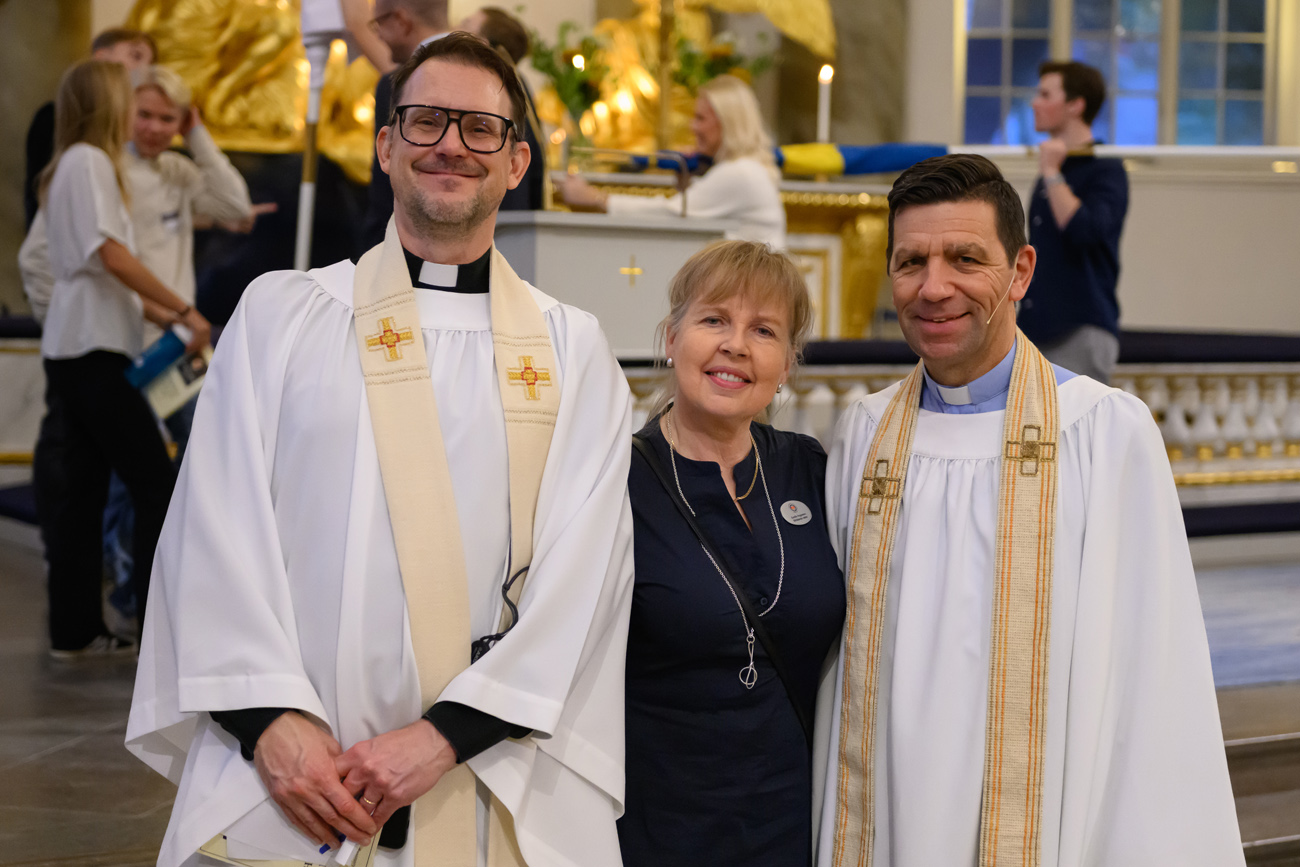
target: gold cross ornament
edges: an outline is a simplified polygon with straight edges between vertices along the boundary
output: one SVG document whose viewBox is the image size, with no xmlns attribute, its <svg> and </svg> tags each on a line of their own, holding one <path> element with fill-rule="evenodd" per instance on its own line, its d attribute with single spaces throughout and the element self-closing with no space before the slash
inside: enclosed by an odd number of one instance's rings
<svg viewBox="0 0 1300 867">
<path fill-rule="evenodd" d="M 540 395 L 537 390 L 539 386 L 552 386 L 551 376 L 548 370 L 533 367 L 533 356 L 520 356 L 520 368 L 507 368 L 508 381 L 512 384 L 520 384 L 527 388 L 526 400 L 541 400 Z"/>
<path fill-rule="evenodd" d="M 1026 425 L 1023 429 L 1020 441 L 1010 441 L 1006 443 L 1005 459 L 1018 461 L 1020 465 L 1020 474 L 1026 476 L 1036 476 L 1041 463 L 1054 461 L 1056 456 L 1056 444 L 1042 440 L 1041 426 L 1035 425 Z"/>
<path fill-rule="evenodd" d="M 876 462 L 875 476 L 863 479 L 861 493 L 861 497 L 868 499 L 868 514 L 880 514 L 885 500 L 899 498 L 901 490 L 901 478 L 889 476 L 889 460 L 881 459 Z"/>
<path fill-rule="evenodd" d="M 636 277 L 644 273 L 643 269 L 636 266 L 635 255 L 631 255 L 629 266 L 620 268 L 619 273 L 629 278 L 629 288 L 634 288 Z"/>
<path fill-rule="evenodd" d="M 387 352 L 387 361 L 397 361 L 402 359 L 401 345 L 414 343 L 413 329 L 408 328 L 402 329 L 397 328 L 394 317 L 385 317 L 378 320 L 381 331 L 377 334 L 366 337 L 367 348 L 372 351 L 379 350 Z"/>
</svg>

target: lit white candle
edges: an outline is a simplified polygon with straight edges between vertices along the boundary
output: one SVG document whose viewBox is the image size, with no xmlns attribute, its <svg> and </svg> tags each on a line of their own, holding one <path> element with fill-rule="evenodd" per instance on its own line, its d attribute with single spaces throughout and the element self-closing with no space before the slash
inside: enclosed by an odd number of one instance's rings
<svg viewBox="0 0 1300 867">
<path fill-rule="evenodd" d="M 829 142 L 830 134 L 831 84 L 834 73 L 833 67 L 826 63 L 821 69 L 818 77 L 819 89 L 816 135 L 817 142 L 822 143 Z"/>
</svg>

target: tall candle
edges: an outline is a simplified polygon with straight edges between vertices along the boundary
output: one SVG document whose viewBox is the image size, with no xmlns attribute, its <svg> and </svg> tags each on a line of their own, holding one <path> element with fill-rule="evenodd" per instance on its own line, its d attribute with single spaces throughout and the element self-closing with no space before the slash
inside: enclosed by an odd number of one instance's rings
<svg viewBox="0 0 1300 867">
<path fill-rule="evenodd" d="M 818 76 L 819 88 L 816 134 L 816 140 L 820 143 L 829 143 L 830 131 L 831 85 L 834 73 L 833 67 L 826 63 L 821 69 Z"/>
</svg>

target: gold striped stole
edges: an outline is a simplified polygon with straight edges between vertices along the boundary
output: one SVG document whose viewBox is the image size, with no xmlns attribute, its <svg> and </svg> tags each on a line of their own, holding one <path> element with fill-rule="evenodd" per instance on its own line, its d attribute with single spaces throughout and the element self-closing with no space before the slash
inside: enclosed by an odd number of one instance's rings
<svg viewBox="0 0 1300 867">
<path fill-rule="evenodd" d="M 979 857 L 980 866 L 1036 867 L 1040 863 L 1043 761 L 1058 468 L 1059 411 L 1053 367 L 1019 330 L 1003 431 L 995 563 Z M 873 856 L 876 784 L 876 740 L 880 717 L 879 674 L 889 578 L 922 392 L 922 364 L 917 364 L 882 414 L 865 464 L 858 497 L 850 551 L 848 599 L 833 855 L 834 867 L 870 867 Z"/>
<path fill-rule="evenodd" d="M 466 566 L 455 497 L 421 330 L 419 311 L 394 221 L 390 220 L 385 241 L 360 258 L 354 280 L 354 324 L 384 489 L 404 589 L 423 708 L 432 705 L 450 681 L 470 664 L 471 644 Z M 506 424 L 509 476 L 512 573 L 530 564 L 538 493 L 561 397 L 555 358 L 545 320 L 529 289 L 494 248 L 491 259 L 489 300 L 498 387 Z M 476 867 L 476 780 L 467 765 L 457 765 L 411 807 L 416 867 Z M 508 811 L 493 797 L 491 801 L 488 864 L 523 865 Z M 523 586 L 522 576 L 511 590 L 512 601 L 517 601 Z"/>
</svg>

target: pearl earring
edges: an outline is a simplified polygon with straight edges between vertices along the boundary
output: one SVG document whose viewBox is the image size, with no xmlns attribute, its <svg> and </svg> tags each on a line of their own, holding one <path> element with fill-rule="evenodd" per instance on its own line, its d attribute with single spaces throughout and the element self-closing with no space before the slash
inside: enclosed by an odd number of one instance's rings
<svg viewBox="0 0 1300 867">
<path fill-rule="evenodd" d="M 668 357 L 666 363 L 669 368 L 674 367 L 674 361 L 672 357 Z"/>
<path fill-rule="evenodd" d="M 777 387 L 776 388 L 776 393 L 782 393 L 783 383 L 778 383 Z"/>
</svg>

